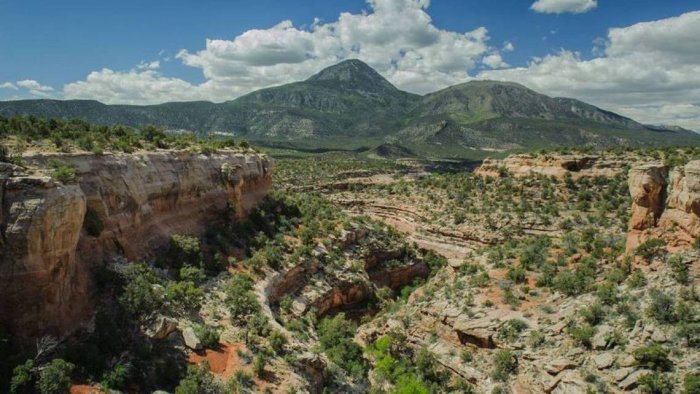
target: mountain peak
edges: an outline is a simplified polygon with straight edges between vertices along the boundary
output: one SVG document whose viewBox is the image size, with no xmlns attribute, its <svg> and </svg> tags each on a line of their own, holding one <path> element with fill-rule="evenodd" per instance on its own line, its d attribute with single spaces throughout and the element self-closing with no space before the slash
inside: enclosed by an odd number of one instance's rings
<svg viewBox="0 0 700 394">
<path fill-rule="evenodd" d="M 329 85 L 343 89 L 348 89 L 357 91 L 363 93 L 373 93 L 398 91 L 399 90 L 374 69 L 360 60 L 356 59 L 349 59 L 324 69 L 307 79 L 307 82 Z"/>
</svg>

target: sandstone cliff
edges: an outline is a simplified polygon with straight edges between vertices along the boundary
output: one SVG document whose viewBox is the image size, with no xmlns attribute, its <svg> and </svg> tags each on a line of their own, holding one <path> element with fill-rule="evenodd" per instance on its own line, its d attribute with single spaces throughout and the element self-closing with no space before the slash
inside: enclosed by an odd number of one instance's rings
<svg viewBox="0 0 700 394">
<path fill-rule="evenodd" d="M 629 189 L 633 200 L 632 213 L 629 224 L 628 241 L 628 248 L 634 248 L 643 240 L 652 237 L 662 237 L 667 238 L 671 247 L 686 246 L 693 242 L 696 237 L 700 236 L 700 161 L 691 161 L 685 165 L 670 168 L 660 163 L 649 163 L 633 167 L 629 172 Z"/>
<path fill-rule="evenodd" d="M 120 255 L 131 260 L 147 258 L 174 233 L 202 235 L 208 222 L 221 215 L 230 203 L 235 207 L 235 215 L 243 215 L 265 197 L 271 186 L 270 161 L 263 155 L 228 152 L 204 155 L 181 151 L 126 154 L 33 155 L 24 157 L 25 168 L 0 163 L 0 232 L 2 244 L 0 254 L 0 320 L 19 336 L 26 337 L 47 333 L 60 333 L 74 328 L 90 312 L 89 287 L 89 267 Z M 76 168 L 75 180 L 64 184 L 52 179 L 48 170 L 51 160 L 58 160 Z M 86 219 L 100 224 L 99 234 L 85 230 Z"/>
</svg>

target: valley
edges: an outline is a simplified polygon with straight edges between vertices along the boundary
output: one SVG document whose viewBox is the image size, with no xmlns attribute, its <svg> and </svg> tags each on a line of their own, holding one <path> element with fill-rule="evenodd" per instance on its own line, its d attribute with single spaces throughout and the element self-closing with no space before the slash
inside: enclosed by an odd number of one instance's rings
<svg viewBox="0 0 700 394">
<path fill-rule="evenodd" d="M 271 158 L 245 143 L 166 136 L 147 129 L 130 131 L 133 139 L 95 129 L 87 134 L 95 144 L 110 144 L 107 152 L 93 153 L 82 149 L 83 140 L 64 139 L 59 153 L 37 138 L 16 151 L 16 139 L 8 139 L 2 174 L 2 231 L 3 385 L 18 393 L 51 384 L 68 384 L 72 392 L 151 392 L 158 389 L 179 393 L 294 392 L 475 392 L 552 393 L 693 391 L 697 386 L 700 325 L 696 289 L 699 277 L 697 191 L 697 148 L 580 150 L 566 149 L 511 155 L 476 163 L 370 158 L 359 152 L 290 153 L 274 150 Z M 113 151 L 122 141 L 133 143 L 133 152 Z"/>
</svg>

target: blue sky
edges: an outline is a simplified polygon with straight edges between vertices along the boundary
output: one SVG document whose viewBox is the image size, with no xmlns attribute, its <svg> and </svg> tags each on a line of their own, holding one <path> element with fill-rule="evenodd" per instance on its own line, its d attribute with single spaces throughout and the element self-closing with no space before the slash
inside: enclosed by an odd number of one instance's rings
<svg viewBox="0 0 700 394">
<path fill-rule="evenodd" d="M 578 97 L 645 121 L 670 122 L 700 128 L 700 86 L 691 75 L 688 80 L 678 80 L 678 75 L 655 75 L 647 69 L 628 70 L 637 79 L 607 71 L 624 69 L 641 57 L 679 58 L 678 63 L 664 63 L 663 68 L 691 73 L 700 69 L 699 40 L 675 45 L 699 32 L 698 0 L 538 0 L 539 6 L 534 6 L 535 0 L 394 0 L 196 1 L 192 0 L 99 2 L 91 1 L 0 1 L 0 99 L 51 97 L 97 99 L 104 102 L 146 104 L 194 99 L 224 101 L 264 86 L 276 85 L 305 77 L 343 58 L 356 57 L 366 61 L 401 88 L 421 94 L 475 78 L 511 79 L 548 94 Z M 591 72 L 590 84 L 571 76 Z M 664 39 L 649 44 L 646 38 L 664 35 Z M 647 115 L 652 107 L 658 110 L 656 118 Z M 610 28 L 621 28 L 618 35 L 611 35 Z M 680 95 L 678 99 L 666 100 L 672 95 Z M 644 51 L 630 52 L 641 46 Z"/>
</svg>

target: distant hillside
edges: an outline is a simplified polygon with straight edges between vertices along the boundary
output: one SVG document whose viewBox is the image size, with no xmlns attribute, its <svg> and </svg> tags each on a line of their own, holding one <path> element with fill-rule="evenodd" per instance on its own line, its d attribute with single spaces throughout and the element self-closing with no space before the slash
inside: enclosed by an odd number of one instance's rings
<svg viewBox="0 0 700 394">
<path fill-rule="evenodd" d="M 147 106 L 109 105 L 87 100 L 28 100 L 0 102 L 0 115 L 32 115 L 62 118 L 77 118 L 100 124 L 121 124 L 136 126 L 151 123 L 170 129 L 184 129 L 204 133 L 216 131 L 265 143 L 303 143 L 306 147 L 336 145 L 347 147 L 349 140 L 353 146 L 379 145 L 386 142 L 397 148 L 402 145 L 419 154 L 423 147 L 433 155 L 462 156 L 459 152 L 504 150 L 573 145 L 607 146 L 700 145 L 700 135 L 682 128 L 643 125 L 633 120 L 574 99 L 548 97 L 516 83 L 488 81 L 473 81 L 451 87 L 423 96 L 400 91 L 373 69 L 359 60 L 347 60 L 323 70 L 307 80 L 259 90 L 225 103 L 197 102 L 167 103 Z"/>
</svg>

